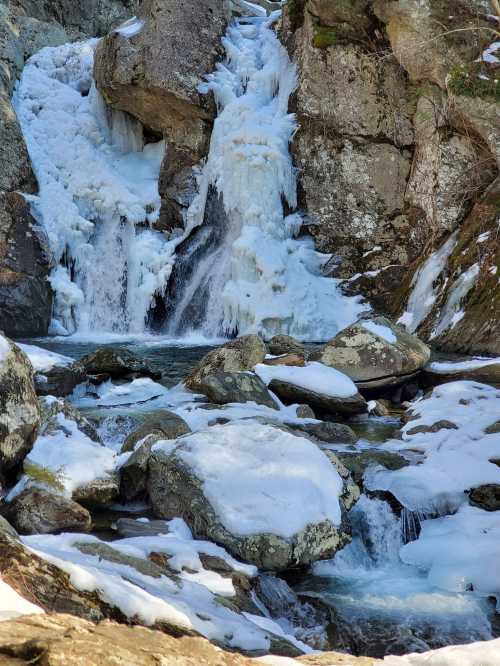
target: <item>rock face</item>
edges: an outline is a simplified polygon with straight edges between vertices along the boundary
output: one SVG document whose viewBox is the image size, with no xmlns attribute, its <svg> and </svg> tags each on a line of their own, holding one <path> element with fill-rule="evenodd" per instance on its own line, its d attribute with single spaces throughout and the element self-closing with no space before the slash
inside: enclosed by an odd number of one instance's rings
<svg viewBox="0 0 500 666">
<path fill-rule="evenodd" d="M 212 403 L 218 404 L 254 402 L 260 405 L 264 405 L 277 410 L 277 404 L 260 378 L 253 374 L 240 372 L 236 373 L 225 372 L 210 375 L 201 381 L 199 390 L 206 395 Z"/>
<path fill-rule="evenodd" d="M 192 637 L 175 637 L 143 627 L 131 627 L 108 621 L 101 622 L 97 625 L 87 620 L 67 615 L 57 614 L 25 617 L 0 623 L 0 659 L 7 665 L 26 666 L 32 662 L 34 653 L 41 663 L 53 664 L 84 663 L 88 666 L 157 666 L 160 660 L 162 666 L 191 666 L 198 663 L 207 666 L 256 666 L 259 662 L 234 652 L 225 652 L 205 639 Z M 304 664 L 314 665 L 337 663 L 343 666 L 374 666 L 380 662 L 375 659 L 332 653 L 318 656 L 306 657 L 296 661 L 297 666 Z M 288 663 L 295 663 L 290 658 Z"/>
<path fill-rule="evenodd" d="M 190 390 L 202 392 L 203 380 L 208 376 L 222 372 L 239 372 L 252 370 L 255 365 L 262 362 L 266 356 L 267 350 L 263 341 L 258 335 L 246 335 L 231 341 L 219 348 L 208 353 L 186 379 L 185 384 Z"/>
<path fill-rule="evenodd" d="M 419 371 L 426 364 L 430 357 L 430 350 L 423 342 L 393 324 L 383 316 L 370 320 L 362 320 L 342 331 L 315 355 L 317 360 L 346 374 L 363 390 L 386 388 L 397 386 Z"/>
<path fill-rule="evenodd" d="M 149 436 L 156 436 L 157 439 L 176 439 L 190 432 L 191 431 L 187 423 L 180 417 L 176 414 L 167 410 L 162 410 L 148 415 L 141 425 L 132 432 L 125 440 L 122 446 L 122 453 L 132 451 L 138 442 Z"/>
<path fill-rule="evenodd" d="M 6 517 L 21 534 L 44 534 L 67 531 L 88 531 L 91 526 L 91 518 L 88 511 L 72 500 L 60 495 L 41 488 L 29 488 L 15 497 L 7 506 Z"/>
<path fill-rule="evenodd" d="M 469 495 L 469 500 L 472 505 L 477 506 L 487 511 L 500 511 L 500 485 L 496 484 L 486 484 L 473 489 L 472 489 Z"/>
<path fill-rule="evenodd" d="M 137 13 L 140 29 L 130 36 L 115 31 L 102 41 L 96 52 L 95 76 L 97 85 L 106 100 L 113 108 L 125 111 L 137 118 L 146 127 L 167 139 L 167 153 L 160 180 L 160 193 L 164 201 L 160 223 L 164 229 L 182 226 L 181 212 L 184 203 L 183 198 L 195 187 L 190 174 L 191 168 L 206 154 L 212 121 L 215 115 L 215 106 L 209 97 L 200 95 L 198 85 L 205 75 L 212 71 L 220 55 L 221 40 L 230 17 L 230 3 L 213 0 L 204 0 L 180 4 L 174 0 L 145 0 Z"/>
<path fill-rule="evenodd" d="M 80 359 L 80 364 L 89 375 L 107 375 L 112 378 L 124 378 L 147 377 L 154 379 L 160 379 L 161 373 L 153 368 L 146 359 L 135 355 L 125 348 L 102 347 Z"/>
<path fill-rule="evenodd" d="M 339 509 L 338 501 L 343 489 L 343 482 L 332 464 L 311 442 L 273 427 L 253 423 L 246 425 L 216 426 L 182 439 L 173 445 L 160 443 L 154 447 L 149 463 L 148 491 L 154 513 L 165 520 L 180 515 L 186 520 L 197 538 L 207 538 L 225 547 L 235 556 L 266 570 L 282 570 L 328 557 L 349 540 L 348 529 L 338 513 L 336 524 L 324 514 L 304 522 L 295 519 L 304 511 L 298 506 L 307 502 L 295 473 L 289 474 L 286 457 L 281 458 L 279 479 L 274 488 L 270 479 L 282 447 L 288 448 L 288 458 L 303 454 L 302 463 L 312 484 L 317 484 L 320 473 L 331 476 L 328 487 L 321 486 L 321 492 L 327 493 L 326 505 L 331 502 Z M 216 460 L 218 469 L 210 472 L 210 460 Z M 274 520 L 278 506 L 280 528 Z M 238 486 L 230 491 L 236 477 Z M 226 475 L 230 471 L 231 482 Z"/>
<path fill-rule="evenodd" d="M 35 440 L 40 422 L 40 411 L 34 387 L 32 367 L 26 355 L 15 345 L 0 335 L 0 470 L 7 470 L 17 465 L 30 450 Z"/>
</svg>

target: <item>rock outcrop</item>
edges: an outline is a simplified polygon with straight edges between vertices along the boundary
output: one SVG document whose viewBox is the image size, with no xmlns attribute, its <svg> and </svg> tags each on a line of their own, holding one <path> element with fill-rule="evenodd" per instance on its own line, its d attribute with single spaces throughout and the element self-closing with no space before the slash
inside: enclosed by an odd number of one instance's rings
<svg viewBox="0 0 500 666">
<path fill-rule="evenodd" d="M 141 4 L 137 16 L 136 29 L 126 32 L 114 31 L 102 41 L 96 52 L 95 75 L 97 85 L 110 107 L 127 112 L 139 120 L 144 126 L 167 140 L 167 149 L 160 179 L 160 191 L 163 201 L 159 227 L 169 229 L 183 226 L 182 209 L 187 205 L 195 190 L 191 169 L 207 153 L 211 127 L 215 114 L 215 105 L 210 97 L 200 95 L 198 85 L 206 74 L 212 71 L 221 53 L 221 40 L 231 15 L 229 3 L 212 0 L 180 4 L 173 0 L 147 0 Z"/>
<path fill-rule="evenodd" d="M 14 344 L 9 341 L 0 334 L 0 471 L 5 471 L 11 469 L 20 463 L 32 447 L 36 437 L 40 423 L 40 411 L 35 391 L 33 379 L 33 369 L 26 355 Z"/>
</svg>

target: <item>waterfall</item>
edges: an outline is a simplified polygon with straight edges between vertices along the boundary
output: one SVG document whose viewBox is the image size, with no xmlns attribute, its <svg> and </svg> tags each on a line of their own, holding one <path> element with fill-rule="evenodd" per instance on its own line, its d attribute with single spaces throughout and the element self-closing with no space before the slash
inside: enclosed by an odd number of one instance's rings
<svg viewBox="0 0 500 666">
<path fill-rule="evenodd" d="M 268 337 L 278 333 L 286 333 L 305 339 L 317 340 L 328 338 L 357 318 L 362 308 L 358 298 L 348 298 L 339 293 L 337 281 L 322 275 L 322 267 L 330 257 L 317 253 L 309 236 L 300 236 L 303 218 L 295 210 L 297 206 L 296 173 L 288 147 L 297 128 L 294 116 L 288 113 L 289 99 L 297 84 L 296 69 L 272 28 L 280 13 L 276 12 L 269 16 L 244 17 L 231 24 L 223 41 L 226 57 L 200 88 L 201 92 L 214 94 L 218 109 L 208 157 L 199 182 L 200 191 L 187 213 L 186 225 L 189 230 L 208 224 L 222 227 L 224 232 L 217 242 L 207 241 L 202 260 L 195 270 L 188 270 L 181 285 L 175 284 L 176 302 L 167 322 L 167 331 L 173 335 L 183 334 L 190 328 L 210 337 L 256 332 Z M 212 192 L 223 201 L 223 212 L 216 220 L 206 218 Z M 193 320 L 192 302 L 196 295 L 202 309 Z"/>
<path fill-rule="evenodd" d="M 47 235 L 53 263 L 50 279 L 55 298 L 52 331 L 56 333 L 140 333 L 144 331 L 150 306 L 155 294 L 161 294 L 168 280 L 174 258 L 175 244 L 151 228 L 159 213 L 158 175 L 165 148 L 163 142 L 144 145 L 141 125 L 124 113 L 108 110 L 92 82 L 94 51 L 97 39 L 42 50 L 28 61 L 14 96 L 14 105 L 23 131 L 39 186 L 39 195 L 29 197 L 34 215 Z"/>
</svg>

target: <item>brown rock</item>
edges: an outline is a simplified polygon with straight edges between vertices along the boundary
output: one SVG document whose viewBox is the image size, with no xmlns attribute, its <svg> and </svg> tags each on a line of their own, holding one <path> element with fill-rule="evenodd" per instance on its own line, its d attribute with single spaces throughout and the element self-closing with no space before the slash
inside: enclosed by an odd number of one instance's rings
<svg viewBox="0 0 500 666">
<path fill-rule="evenodd" d="M 285 365 L 292 366 L 301 367 L 305 366 L 305 358 L 303 354 L 293 353 L 285 354 L 281 356 L 277 356 L 273 358 L 265 358 L 263 362 L 266 365 L 274 366 L 277 365 Z"/>
</svg>

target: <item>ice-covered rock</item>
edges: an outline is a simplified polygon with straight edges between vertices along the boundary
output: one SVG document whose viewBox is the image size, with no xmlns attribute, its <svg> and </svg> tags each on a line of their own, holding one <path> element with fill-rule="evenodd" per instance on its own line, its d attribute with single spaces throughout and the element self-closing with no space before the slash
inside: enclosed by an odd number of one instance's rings
<svg viewBox="0 0 500 666">
<path fill-rule="evenodd" d="M 211 351 L 205 356 L 187 378 L 185 383 L 188 388 L 194 391 L 200 391 L 202 380 L 210 375 L 222 372 L 238 372 L 252 370 L 256 364 L 262 363 L 267 353 L 267 349 L 262 339 L 256 335 L 246 335 L 231 341 L 219 348 Z"/>
<path fill-rule="evenodd" d="M 305 403 L 320 412 L 331 414 L 353 414 L 365 412 L 367 408 L 364 398 L 360 395 L 356 386 L 347 375 L 333 368 L 318 362 L 309 362 L 303 367 L 285 366 L 281 365 L 271 366 L 260 364 L 255 367 L 255 371 L 258 375 L 281 400 L 287 404 L 294 403 Z"/>
<path fill-rule="evenodd" d="M 153 448 L 148 486 L 149 494 L 155 515 L 165 518 L 183 515 L 197 537 L 208 538 L 224 546 L 236 556 L 269 570 L 281 570 L 327 557 L 348 541 L 348 530 L 343 519 L 343 510 L 340 498 L 344 489 L 343 481 L 335 468 L 317 446 L 307 439 L 293 435 L 277 428 L 251 420 L 222 426 L 215 426 L 173 442 L 159 442 Z"/>
<path fill-rule="evenodd" d="M 64 397 L 70 395 L 77 386 L 85 381 L 87 377 L 85 370 L 81 364 L 77 362 L 72 358 L 34 345 L 20 343 L 19 346 L 28 357 L 35 371 L 35 385 L 37 394 L 41 396 L 53 396 Z"/>
<path fill-rule="evenodd" d="M 399 386 L 420 371 L 430 357 L 430 349 L 416 337 L 393 324 L 386 317 L 377 317 L 373 319 L 363 319 L 342 331 L 311 357 L 346 374 L 355 382 L 359 389 L 364 391 L 386 389 Z"/>
<path fill-rule="evenodd" d="M 35 440 L 40 422 L 40 412 L 33 382 L 33 369 L 26 355 L 14 344 L 0 334 L 0 469 L 9 469 L 21 462 L 24 457 L 30 450 Z"/>
</svg>

